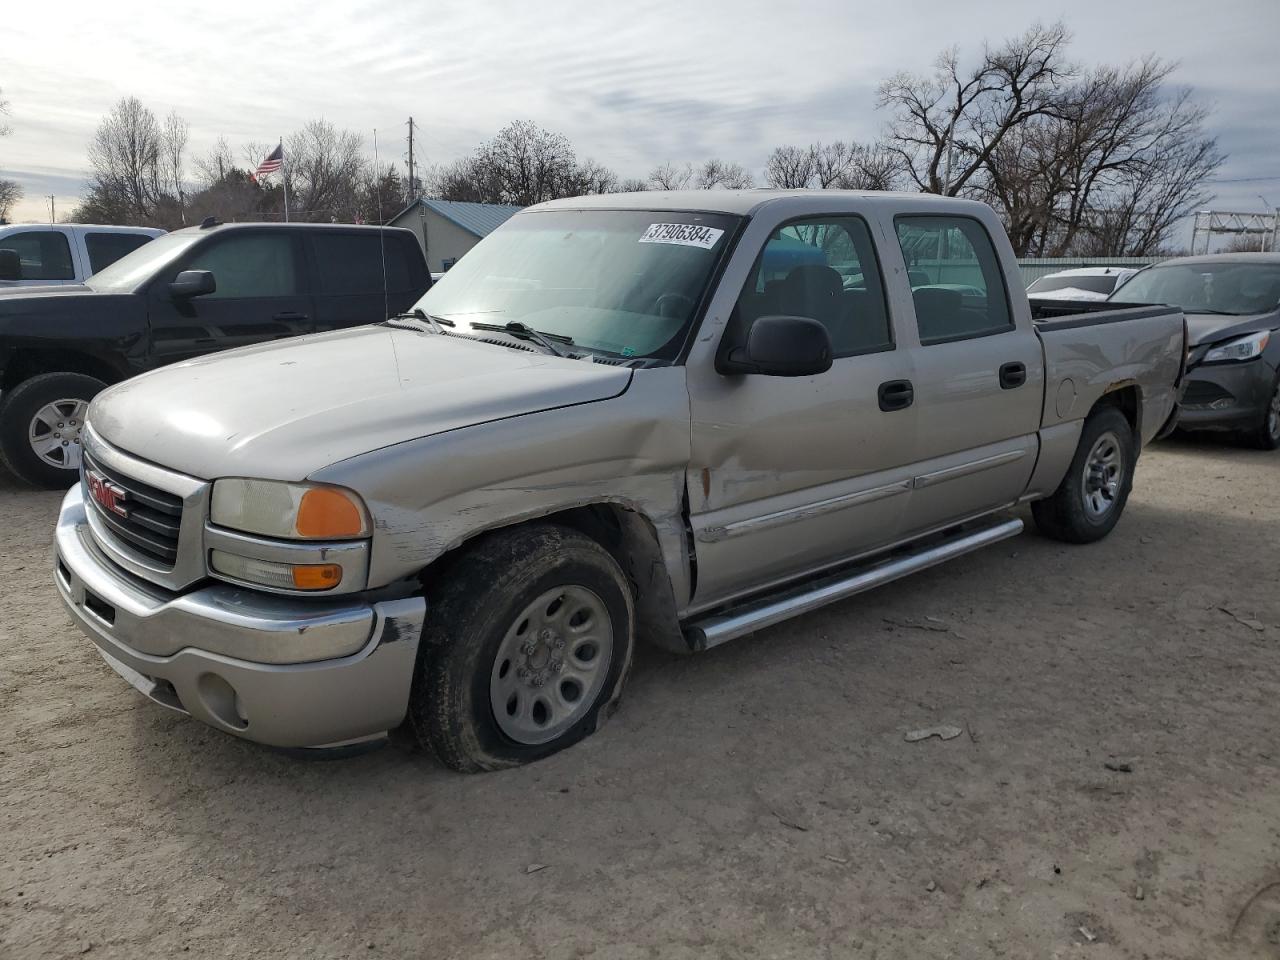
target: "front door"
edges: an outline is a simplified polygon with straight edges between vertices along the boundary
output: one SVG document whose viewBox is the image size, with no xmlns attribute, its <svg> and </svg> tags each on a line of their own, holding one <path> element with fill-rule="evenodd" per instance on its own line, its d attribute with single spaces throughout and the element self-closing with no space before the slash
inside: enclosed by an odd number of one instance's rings
<svg viewBox="0 0 1280 960">
<path fill-rule="evenodd" d="M 212 235 L 151 285 L 149 309 L 153 358 L 156 363 L 169 363 L 213 351 L 305 334 L 313 329 L 311 297 L 307 294 L 297 233 L 278 229 L 230 229 Z M 216 292 L 197 297 L 174 300 L 168 292 L 168 284 L 183 270 L 206 270 L 214 273 Z"/>
<path fill-rule="evenodd" d="M 792 315 L 816 318 L 828 328 L 833 346 L 833 365 L 826 374 L 798 378 L 717 374 L 706 365 L 689 366 L 692 428 L 688 494 L 697 561 L 696 610 L 795 576 L 892 541 L 899 533 L 910 488 L 910 463 L 916 448 L 917 408 L 893 386 L 911 380 L 910 352 L 895 343 L 880 267 L 868 225 L 861 217 L 846 214 L 807 217 L 778 224 L 764 239 L 730 317 L 719 349 L 738 341 L 756 316 Z"/>
<path fill-rule="evenodd" d="M 897 216 L 893 224 L 907 270 L 896 275 L 910 283 L 919 343 L 912 348 L 915 398 L 921 410 L 918 429 L 914 488 L 909 501 L 906 533 L 915 534 L 1013 502 L 1024 491 L 1036 461 L 1044 379 L 1042 348 L 1028 316 L 1015 317 L 990 232 L 972 216 Z"/>
</svg>

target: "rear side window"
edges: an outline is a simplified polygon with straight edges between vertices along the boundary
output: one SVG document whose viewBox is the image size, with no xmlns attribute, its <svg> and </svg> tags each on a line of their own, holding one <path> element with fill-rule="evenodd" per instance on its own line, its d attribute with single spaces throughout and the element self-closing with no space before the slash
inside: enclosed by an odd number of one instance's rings
<svg viewBox="0 0 1280 960">
<path fill-rule="evenodd" d="M 414 288 L 405 246 L 401 242 L 404 238 L 396 234 L 380 236 L 377 232 L 347 233 L 318 232 L 312 237 L 318 270 L 318 289 L 321 294 L 334 295 L 379 294 L 383 293 L 383 264 L 385 252 L 386 286 L 388 291 L 402 292 Z"/>
<path fill-rule="evenodd" d="M 735 324 L 742 335 L 759 316 L 774 315 L 803 316 L 818 320 L 829 330 L 834 358 L 891 349 L 893 344 L 881 274 L 869 231 L 862 218 L 850 216 L 821 216 L 790 222 L 780 227 L 769 237 L 739 298 Z"/>
<path fill-rule="evenodd" d="M 145 234 L 92 232 L 85 235 L 85 243 L 89 256 L 91 273 L 96 273 L 153 239 Z"/>
<path fill-rule="evenodd" d="M 1033 282 L 1027 289 L 1029 293 L 1042 293 L 1066 289 L 1078 289 L 1101 294 L 1108 294 L 1113 291 L 1117 277 L 1113 275 L 1077 275 L 1060 277 L 1043 277 Z"/>
<path fill-rule="evenodd" d="M 895 218 L 896 232 L 909 272 L 920 340 L 925 345 L 992 335 L 1013 329 L 1010 307 L 1001 269 L 989 235 L 979 221 L 966 217 L 905 216 Z"/>
<path fill-rule="evenodd" d="M 75 278 L 71 250 L 65 235 L 56 231 L 25 231 L 0 239 L 0 249 L 11 249 L 17 253 L 21 262 L 22 280 L 71 280 Z"/>
</svg>

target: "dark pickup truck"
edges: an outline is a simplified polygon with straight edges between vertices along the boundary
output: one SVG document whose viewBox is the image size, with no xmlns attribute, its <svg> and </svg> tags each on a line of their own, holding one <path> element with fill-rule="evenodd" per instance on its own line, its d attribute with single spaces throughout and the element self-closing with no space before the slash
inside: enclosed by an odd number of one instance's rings
<svg viewBox="0 0 1280 960">
<path fill-rule="evenodd" d="M 380 321 L 407 310 L 432 284 L 421 248 L 413 234 L 404 229 L 322 224 L 220 224 L 208 222 L 155 239 L 78 285 L 20 288 L 0 293 L 0 458 L 17 477 L 37 486 L 64 487 L 74 484 L 80 463 L 80 435 L 88 402 L 107 385 L 167 364 L 219 350 Z"/>
</svg>

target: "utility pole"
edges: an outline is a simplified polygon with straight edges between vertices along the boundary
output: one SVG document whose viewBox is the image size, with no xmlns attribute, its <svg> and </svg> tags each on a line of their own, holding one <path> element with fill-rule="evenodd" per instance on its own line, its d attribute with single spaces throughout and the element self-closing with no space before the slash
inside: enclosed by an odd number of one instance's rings
<svg viewBox="0 0 1280 960">
<path fill-rule="evenodd" d="M 55 195 L 48 195 L 48 199 L 50 200 L 50 223 L 52 224 L 56 223 L 56 218 Z"/>
<path fill-rule="evenodd" d="M 413 202 L 417 197 L 415 174 L 415 122 L 411 116 L 408 121 L 408 154 L 409 202 Z"/>
</svg>

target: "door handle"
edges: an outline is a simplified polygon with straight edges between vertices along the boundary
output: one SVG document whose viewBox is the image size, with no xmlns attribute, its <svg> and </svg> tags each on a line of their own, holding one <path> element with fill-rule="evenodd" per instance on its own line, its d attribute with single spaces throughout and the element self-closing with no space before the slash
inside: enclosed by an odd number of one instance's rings
<svg viewBox="0 0 1280 960">
<path fill-rule="evenodd" d="M 305 321 L 309 318 L 307 314 L 290 311 L 284 311 L 274 315 L 273 319 L 279 321 Z"/>
<path fill-rule="evenodd" d="M 1021 386 L 1026 382 L 1027 374 L 1025 364 L 1020 362 L 1010 362 L 1002 365 L 999 370 L 999 381 L 1002 389 L 1011 389 Z"/>
<path fill-rule="evenodd" d="M 912 405 L 914 398 L 914 391 L 912 383 L 907 380 L 891 380 L 881 384 L 877 392 L 880 411 L 890 412 L 905 409 Z"/>
</svg>

